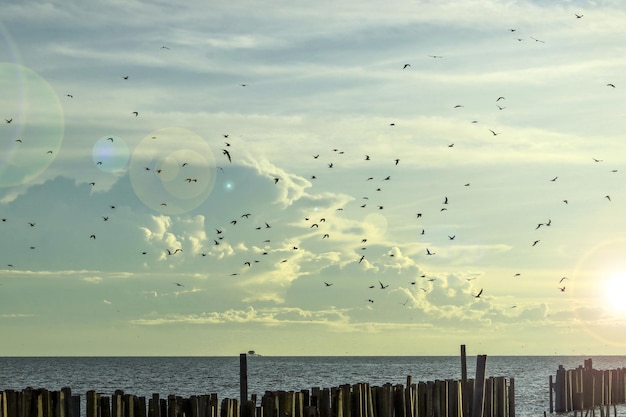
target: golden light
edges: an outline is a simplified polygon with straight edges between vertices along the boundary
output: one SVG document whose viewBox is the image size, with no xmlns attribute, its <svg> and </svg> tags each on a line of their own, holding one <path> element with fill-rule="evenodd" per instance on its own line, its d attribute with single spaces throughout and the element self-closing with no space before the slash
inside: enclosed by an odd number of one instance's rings
<svg viewBox="0 0 626 417">
<path fill-rule="evenodd" d="M 605 297 L 609 307 L 615 312 L 626 313 L 626 273 L 619 273 L 609 277 L 606 282 L 604 287 L 605 293 Z"/>
</svg>

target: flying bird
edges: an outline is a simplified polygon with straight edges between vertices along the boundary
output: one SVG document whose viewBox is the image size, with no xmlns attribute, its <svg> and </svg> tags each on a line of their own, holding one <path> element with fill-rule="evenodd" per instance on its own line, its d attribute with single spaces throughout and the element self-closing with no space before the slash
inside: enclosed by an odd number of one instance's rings
<svg viewBox="0 0 626 417">
<path fill-rule="evenodd" d="M 473 297 L 477 298 L 481 298 L 480 297 L 483 292 L 483 289 L 482 289 Z"/>
<path fill-rule="evenodd" d="M 580 19 L 581 18 L 585 15 L 580 14 L 579 16 L 579 14 L 575 14 L 576 18 Z"/>
<path fill-rule="evenodd" d="M 427 247 L 426 250 L 426 254 L 429 255 L 435 255 L 435 254 L 434 252 L 430 252 L 430 251 Z"/>
<path fill-rule="evenodd" d="M 328 287 L 333 285 L 333 283 L 324 282 L 325 286 Z"/>
<path fill-rule="evenodd" d="M 136 117 L 140 114 L 136 111 L 135 111 L 133 112 L 132 112 L 135 116 Z"/>
<path fill-rule="evenodd" d="M 232 164 L 231 156 L 228 150 L 224 149 L 222 150 L 223 154 L 224 155 L 228 158 L 229 162 L 231 162 Z"/>
</svg>

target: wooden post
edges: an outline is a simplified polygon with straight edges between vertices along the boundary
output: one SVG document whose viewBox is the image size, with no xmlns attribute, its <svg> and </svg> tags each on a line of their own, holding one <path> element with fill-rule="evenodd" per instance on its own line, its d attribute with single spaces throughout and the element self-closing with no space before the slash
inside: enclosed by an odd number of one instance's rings
<svg viewBox="0 0 626 417">
<path fill-rule="evenodd" d="M 247 368 L 247 355 L 243 352 L 240 356 L 240 404 L 242 405 L 240 413 L 241 413 L 241 417 L 248 417 L 248 407 L 246 406 L 248 401 L 248 391 Z"/>
<path fill-rule="evenodd" d="M 483 417 L 484 393 L 485 382 L 486 362 L 487 355 L 478 355 L 477 360 L 475 382 L 474 392 L 473 399 L 473 404 L 471 417 Z"/>
<path fill-rule="evenodd" d="M 467 370 L 466 351 L 466 347 L 465 345 L 461 345 L 461 373 L 462 377 L 461 379 L 464 385 L 467 383 Z"/>
<path fill-rule="evenodd" d="M 508 392 L 509 410 L 509 414 L 508 412 L 509 417 L 515 417 L 515 382 L 514 378 L 510 378 L 509 393 Z"/>
</svg>

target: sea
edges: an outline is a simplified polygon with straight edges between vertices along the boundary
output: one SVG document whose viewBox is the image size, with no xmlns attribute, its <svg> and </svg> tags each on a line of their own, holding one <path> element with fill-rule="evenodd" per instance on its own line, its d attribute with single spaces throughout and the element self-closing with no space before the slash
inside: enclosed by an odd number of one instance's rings
<svg viewBox="0 0 626 417">
<path fill-rule="evenodd" d="M 224 398 L 239 399 L 240 356 L 231 357 L 0 357 L 0 390 L 21 390 L 28 387 L 55 390 L 70 386 L 73 394 L 81 396 L 81 407 L 84 411 L 85 393 L 92 390 L 109 396 L 118 389 L 130 394 L 149 397 L 155 392 L 164 397 L 171 394 L 185 397 L 216 393 L 220 401 Z M 387 383 L 406 385 L 407 376 L 411 376 L 414 383 L 446 379 L 461 379 L 461 356 L 401 356 L 281 357 L 256 355 L 247 357 L 248 393 L 257 395 L 259 403 L 264 391 L 298 391 L 315 387 L 330 388 L 346 384 L 367 383 L 376 387 Z M 567 369 L 574 369 L 583 365 L 586 359 L 591 359 L 595 369 L 607 370 L 626 367 L 626 356 L 487 356 L 486 376 L 515 378 L 515 406 L 516 416 L 524 417 L 549 415 L 549 376 L 555 377 L 558 368 L 561 364 Z M 473 378 L 476 370 L 476 356 L 467 356 L 468 378 Z M 618 416 L 626 416 L 626 406 L 617 406 Z"/>
</svg>

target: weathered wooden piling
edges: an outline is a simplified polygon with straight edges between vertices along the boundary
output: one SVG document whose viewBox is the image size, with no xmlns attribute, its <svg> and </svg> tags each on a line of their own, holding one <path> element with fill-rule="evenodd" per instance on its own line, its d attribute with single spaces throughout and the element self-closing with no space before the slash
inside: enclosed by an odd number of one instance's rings
<svg viewBox="0 0 626 417">
<path fill-rule="evenodd" d="M 626 368 L 620 368 L 612 370 L 597 370 L 593 368 L 591 359 L 584 360 L 584 365 L 572 370 L 566 370 L 561 364 L 557 370 L 555 380 L 550 376 L 550 412 L 587 411 L 591 410 L 593 415 L 595 407 L 599 407 L 602 416 L 606 412 L 608 417 L 611 405 L 626 404 Z"/>
<path fill-rule="evenodd" d="M 466 373 L 461 380 L 441 380 L 414 382 L 412 376 L 407 376 L 406 385 L 386 383 L 380 386 L 373 386 L 366 382 L 327 388 L 314 387 L 310 390 L 292 391 L 266 391 L 258 403 L 256 395 L 248 396 L 247 383 L 247 364 L 244 353 L 240 358 L 240 400 L 226 398 L 219 401 L 217 394 L 195 395 L 188 398 L 172 395 L 162 398 L 157 394 L 152 394 L 148 399 L 118 390 L 109 395 L 90 390 L 85 395 L 85 416 L 80 416 L 80 397 L 72 394 L 69 388 L 56 391 L 27 388 L 21 391 L 8 390 L 0 391 L 0 417 L 515 417 L 514 406 L 514 383 L 502 377 L 486 377 L 486 355 L 478 356 L 476 379 L 467 379 Z M 610 373 L 601 379 L 604 388 L 592 393 L 592 399 L 602 399 L 602 404 L 608 404 L 618 398 L 617 394 L 607 389 L 624 385 L 623 380 Z"/>
</svg>

